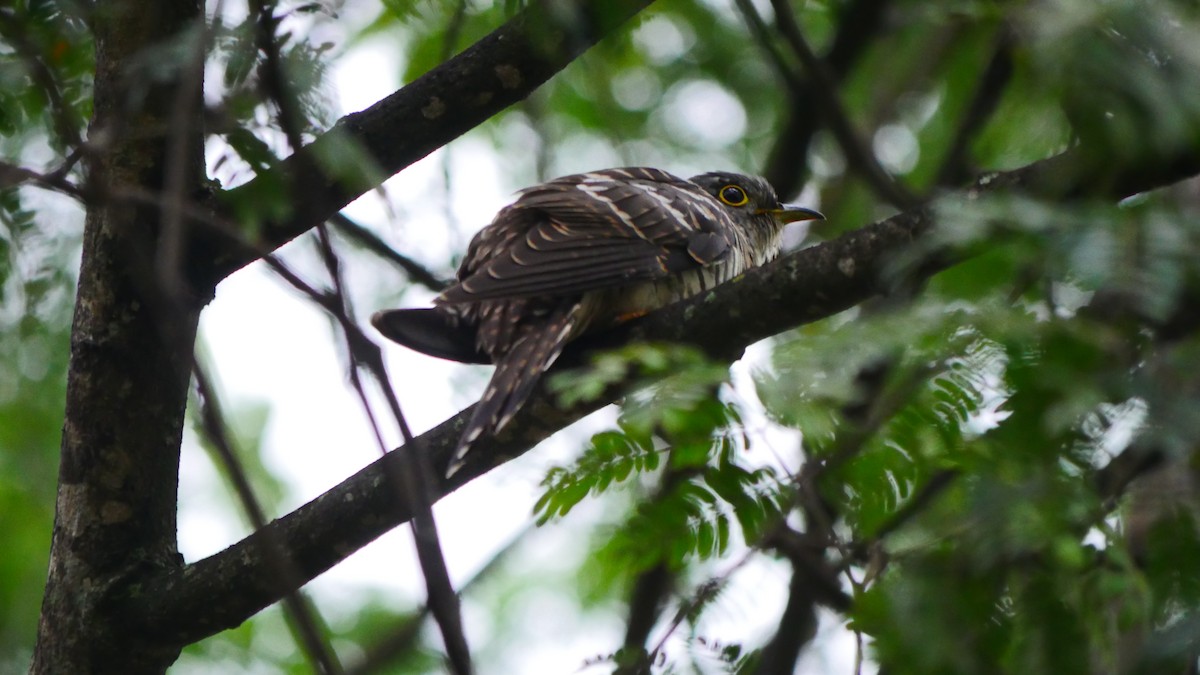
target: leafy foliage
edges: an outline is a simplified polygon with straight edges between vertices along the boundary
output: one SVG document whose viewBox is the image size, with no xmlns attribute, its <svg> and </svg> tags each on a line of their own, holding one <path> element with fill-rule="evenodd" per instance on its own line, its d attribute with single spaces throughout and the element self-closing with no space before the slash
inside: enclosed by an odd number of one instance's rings
<svg viewBox="0 0 1200 675">
<path fill-rule="evenodd" d="M 864 656 L 892 673 L 1179 673 L 1196 662 L 1200 631 L 1200 538 L 1195 438 L 1200 437 L 1197 316 L 1200 205 L 1190 183 L 1113 203 L 1074 195 L 1055 200 L 967 195 L 936 200 L 937 230 L 898 256 L 879 285 L 888 297 L 775 339 L 753 364 L 752 387 L 732 387 L 728 369 L 686 349 L 632 344 L 554 382 L 563 403 L 598 399 L 627 378 L 662 379 L 626 399 L 616 427 L 593 435 L 575 462 L 549 470 L 533 510 L 547 549 L 528 552 L 468 597 L 470 624 L 492 624 L 481 661 L 518 671 L 528 647 L 577 637 L 541 630 L 547 614 L 558 629 L 578 609 L 578 634 L 605 634 L 596 667 L 646 665 L 654 672 L 756 672 L 773 630 L 786 637 L 795 625 L 743 630 L 738 602 L 769 614 L 764 597 L 783 593 L 766 574 L 748 591 L 731 581 L 754 561 L 801 570 L 775 535 L 786 528 L 809 537 L 815 563 L 852 597 L 839 613 L 871 646 Z M 653 164 L 681 173 L 721 167 L 774 171 L 782 193 L 816 203 L 830 218 L 806 233 L 818 241 L 896 210 L 831 127 L 825 101 L 836 95 L 861 146 L 919 198 L 960 186 L 972 173 L 1017 167 L 1073 146 L 1115 168 L 1146 157 L 1194 155 L 1200 143 L 1200 15 L 1195 4 L 1172 0 L 1038 3 L 796 2 L 791 12 L 834 83 L 796 90 L 810 75 L 767 3 L 660 1 L 530 98 L 472 133 L 513 189 L 551 175 L 604 165 Z M 191 46 L 207 41 L 205 115 L 214 191 L 271 171 L 288 152 L 279 105 L 294 105 L 306 141 L 335 122 L 331 76 L 345 55 L 382 50 L 395 66 L 369 76 L 411 82 L 530 4 L 511 0 L 386 1 L 373 7 L 293 2 L 275 5 L 276 37 L 287 92 L 282 102 L 267 87 L 257 17 L 227 14 L 123 67 L 144 79 L 183 68 Z M 0 671 L 23 669 L 32 642 L 51 521 L 81 211 L 23 184 L 6 167 L 0 189 L 0 522 L 6 547 L 0 568 Z M 20 0 L 0 9 L 0 146 L 5 164 L 84 185 L 77 163 L 91 109 L 95 59 L 87 6 Z M 273 610 L 186 651 L 180 671 L 305 672 L 281 613 Z M 328 629 L 339 652 L 370 652 L 418 612 L 315 590 L 319 604 L 336 607 Z M 642 576 L 658 568 L 670 571 L 649 643 L 619 652 L 617 620 Z M 263 459 L 263 412 L 230 411 L 248 424 L 246 465 L 268 504 L 279 506 L 291 496 Z M 280 181 L 235 204 L 244 231 L 293 207 Z M 387 672 L 437 672 L 436 642 L 417 634 Z M 327 164 L 344 172 L 372 171 L 353 148 L 338 148 Z M 932 257 L 954 264 L 918 290 L 907 282 Z M 836 626 L 826 621 L 809 651 L 830 658 Z M 376 260 L 338 251 L 369 274 Z M 748 7 L 761 9 L 765 36 L 755 32 Z"/>
<path fill-rule="evenodd" d="M 588 495 L 598 496 L 634 475 L 655 473 L 665 455 L 663 488 L 614 533 L 602 554 L 628 570 L 644 570 L 661 563 L 679 567 L 692 555 L 704 560 L 727 552 L 733 532 L 740 530 L 744 540 L 753 542 L 781 512 L 782 489 L 776 472 L 768 466 L 752 470 L 740 465 L 737 457 L 747 449 L 748 438 L 738 432 L 739 414 L 736 407 L 717 398 L 726 370 L 702 358 L 698 353 L 678 347 L 636 345 L 597 357 L 594 369 L 566 377 L 555 386 L 562 388 L 573 386 L 584 391 L 598 391 L 625 372 L 631 360 L 645 376 L 672 372 L 668 379 L 632 396 L 616 430 L 597 433 L 572 468 L 551 468 L 542 484 L 546 490 L 534 506 L 540 524 L 565 515 Z"/>
</svg>

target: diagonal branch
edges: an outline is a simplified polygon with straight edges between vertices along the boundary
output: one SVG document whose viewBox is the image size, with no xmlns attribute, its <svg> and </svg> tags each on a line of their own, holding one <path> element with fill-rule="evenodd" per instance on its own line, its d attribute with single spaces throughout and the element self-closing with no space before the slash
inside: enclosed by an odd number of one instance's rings
<svg viewBox="0 0 1200 675">
<path fill-rule="evenodd" d="M 137 596 L 126 600 L 127 615 L 143 632 L 183 645 L 240 623 L 296 587 L 279 578 L 263 549 L 270 541 L 282 543 L 305 580 L 314 578 L 369 542 L 412 517 L 403 498 L 389 488 L 391 471 L 420 475 L 412 453 L 397 451 L 379 460 L 312 501 L 220 553 L 148 581 Z M 894 260 L 933 225 L 930 209 L 907 212 L 849 233 L 827 243 L 794 252 L 704 296 L 671 307 L 568 349 L 559 369 L 580 365 L 589 350 L 637 341 L 670 341 L 696 345 L 718 358 L 734 359 L 750 344 L 794 327 L 826 318 L 895 287 Z M 1171 157 L 1147 158 L 1135 165 L 1098 167 L 1084 163 L 1087 154 L 1077 149 L 1022 168 L 986 176 L 956 196 L 969 198 L 988 193 L 1018 192 L 1059 199 L 1085 194 L 1117 199 L 1200 173 L 1200 151 L 1188 148 Z M 470 456 L 468 462 L 453 478 L 428 486 L 435 498 L 448 494 L 470 480 L 523 453 L 559 429 L 606 404 L 632 385 L 624 382 L 598 399 L 561 410 L 544 390 L 535 395 L 504 432 Z M 471 410 L 467 409 L 416 439 L 430 455 L 434 467 L 445 467 Z M 920 280 L 951 264 L 948 259 L 934 259 L 909 272 Z"/>
<path fill-rule="evenodd" d="M 996 111 L 1014 73 L 1014 52 L 1016 45 L 1016 36 L 1008 25 L 1002 25 L 995 40 L 992 57 L 980 77 L 974 93 L 956 130 L 935 179 L 935 185 L 941 186 L 958 184 L 973 172 L 969 159 L 970 146 Z"/>
<path fill-rule="evenodd" d="M 333 249 L 326 223 L 317 224 L 319 251 L 332 282 L 332 293 L 326 298 L 313 297 L 316 302 L 333 313 L 345 337 L 349 359 L 349 378 L 372 425 L 382 454 L 388 453 L 363 384 L 361 371 L 369 372 L 382 388 L 405 445 L 417 458 L 420 471 L 417 477 L 407 474 L 397 476 L 392 488 L 405 497 L 408 510 L 413 513 L 412 528 L 422 578 L 425 582 L 429 606 L 442 635 L 451 672 L 457 675 L 469 675 L 473 671 L 469 649 L 462 626 L 460 607 L 449 577 L 431 507 L 432 500 L 423 488 L 429 481 L 423 477 L 432 475 L 426 456 L 414 442 L 408 424 L 388 379 L 378 347 L 365 338 L 351 319 L 350 305 L 343 286 L 340 260 Z M 303 116 L 294 91 L 287 84 L 280 56 L 280 41 L 276 35 L 275 0 L 251 0 L 250 5 L 257 17 L 256 41 L 265 58 L 262 69 L 264 86 L 277 107 L 279 124 L 293 151 L 302 147 Z M 296 172 L 311 173 L 321 170 L 314 164 L 306 166 L 307 155 L 298 154 Z"/>
<path fill-rule="evenodd" d="M 391 176 L 525 97 L 606 35 L 649 4 L 653 0 L 542 0 L 527 7 L 511 20 L 463 52 L 365 110 L 344 117 L 333 128 L 273 168 L 245 184 L 220 195 L 225 216 L 265 195 L 277 194 L 281 183 L 294 198 L 286 215 L 260 223 L 258 234 L 261 245 L 274 249 L 333 216 L 338 211 Z M 252 250 L 231 246 L 219 237 L 195 242 L 192 277 L 205 290 L 259 256 Z"/>
<path fill-rule="evenodd" d="M 359 223 L 339 212 L 329 219 L 329 224 L 354 244 L 367 250 L 404 271 L 413 283 L 418 284 L 438 294 L 450 284 L 449 278 L 440 276 L 419 262 L 398 252 L 378 236 Z"/>
<path fill-rule="evenodd" d="M 383 363 L 381 350 L 365 336 L 351 320 L 351 307 L 342 282 L 341 263 L 333 249 L 326 225 L 322 223 L 317 229 L 321 254 L 333 283 L 332 303 L 348 348 L 350 381 L 357 393 L 364 410 L 371 420 L 381 452 L 386 456 L 388 448 L 380 434 L 360 373 L 367 372 L 382 390 L 408 452 L 415 456 L 419 470 L 416 480 L 410 475 L 395 475 L 391 487 L 405 497 L 408 510 L 414 513 L 412 529 L 418 560 L 428 596 L 428 605 L 441 632 L 451 672 L 457 675 L 469 675 L 473 671 L 468 644 L 463 629 L 459 603 L 448 573 L 435 520 L 431 509 L 433 498 L 424 487 L 432 482 L 433 471 L 426 455 L 415 441 Z"/>
<path fill-rule="evenodd" d="M 809 104 L 827 95 L 811 75 L 799 82 L 791 66 L 775 46 L 773 30 L 767 25 L 750 0 L 737 0 L 737 4 L 756 42 L 761 45 L 789 92 L 788 114 L 762 168 L 762 173 L 781 193 L 790 195 L 799 192 L 808 174 L 808 167 L 795 158 L 808 157 L 808 147 L 819 128 L 817 107 Z M 890 0 L 854 0 L 837 11 L 837 30 L 823 59 L 834 86 L 838 86 L 871 45 L 880 29 Z"/>
</svg>

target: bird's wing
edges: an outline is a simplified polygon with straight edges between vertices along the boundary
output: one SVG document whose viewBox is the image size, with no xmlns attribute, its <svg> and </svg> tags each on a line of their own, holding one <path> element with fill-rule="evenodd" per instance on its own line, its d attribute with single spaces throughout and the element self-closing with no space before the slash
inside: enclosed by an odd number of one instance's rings
<svg viewBox="0 0 1200 675">
<path fill-rule="evenodd" d="M 490 299 L 569 295 L 647 280 L 659 279 L 711 264 L 726 257 L 732 243 L 730 236 L 732 217 L 697 185 L 656 169 L 632 168 L 601 171 L 565 177 L 529 189 L 476 238 L 459 273 L 460 282 L 442 294 L 439 303 L 473 302 Z"/>
</svg>

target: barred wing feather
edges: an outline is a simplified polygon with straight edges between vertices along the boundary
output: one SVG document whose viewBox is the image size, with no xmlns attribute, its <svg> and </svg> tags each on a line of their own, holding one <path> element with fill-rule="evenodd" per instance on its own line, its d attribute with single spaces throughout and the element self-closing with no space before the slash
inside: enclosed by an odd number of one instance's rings
<svg viewBox="0 0 1200 675">
<path fill-rule="evenodd" d="M 565 177 L 529 189 L 474 241 L 460 275 L 460 283 L 442 294 L 439 303 L 461 303 L 492 299 L 575 294 L 668 277 L 724 259 L 733 244 L 729 235 L 734 226 L 728 214 L 695 184 L 654 169 L 617 169 Z"/>
</svg>

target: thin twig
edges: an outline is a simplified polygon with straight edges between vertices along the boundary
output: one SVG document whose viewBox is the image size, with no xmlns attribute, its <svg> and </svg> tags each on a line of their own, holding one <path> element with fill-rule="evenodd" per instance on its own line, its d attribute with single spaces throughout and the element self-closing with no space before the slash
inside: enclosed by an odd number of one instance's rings
<svg viewBox="0 0 1200 675">
<path fill-rule="evenodd" d="M 816 55 L 808 44 L 790 7 L 786 0 L 772 0 L 771 4 L 776 14 L 776 22 L 782 36 L 817 87 L 817 95 L 810 98 L 811 103 L 819 108 L 831 132 L 839 144 L 850 166 L 864 178 L 879 195 L 901 210 L 907 210 L 920 204 L 920 200 L 883 168 L 865 142 L 860 138 L 838 93 L 836 80 L 827 67 Z M 787 79 L 789 87 L 796 92 L 804 91 L 803 81 L 794 75 Z"/>
<path fill-rule="evenodd" d="M 334 284 L 334 297 L 340 310 L 337 317 L 345 335 L 351 360 L 351 382 L 358 392 L 363 406 L 369 409 L 369 403 L 358 375 L 360 369 L 368 370 L 382 391 L 408 450 L 415 456 L 423 480 L 413 480 L 410 474 L 393 475 L 395 487 L 402 490 L 416 516 L 412 521 L 412 530 L 426 587 L 429 605 L 442 634 L 450 664 L 458 675 L 469 675 L 472 671 L 469 648 L 462 625 L 459 602 L 450 579 L 431 507 L 433 496 L 428 488 L 434 481 L 428 454 L 415 439 L 403 413 L 385 368 L 379 347 L 362 333 L 351 319 L 349 301 L 342 284 L 339 261 L 333 250 L 326 228 L 323 224 L 317 228 L 323 261 Z M 387 455 L 388 449 L 376 429 L 381 452 Z"/>
<path fill-rule="evenodd" d="M 83 159 L 85 152 L 92 150 L 92 144 L 88 142 L 83 142 L 69 152 L 57 168 L 45 174 L 48 181 L 55 182 L 63 181 L 72 169 Z"/>
<path fill-rule="evenodd" d="M 336 320 L 345 338 L 352 361 L 350 379 L 368 415 L 382 452 L 387 455 L 387 449 L 358 375 L 359 368 L 366 368 L 377 381 L 404 438 L 406 451 L 414 460 L 417 472 L 389 471 L 387 477 L 411 512 L 414 537 L 432 611 L 442 631 L 448 654 L 456 673 L 465 674 L 471 672 L 469 652 L 461 626 L 457 597 L 454 593 L 445 564 L 430 507 L 433 498 L 427 486 L 435 484 L 427 453 L 422 451 L 407 424 L 386 374 L 380 348 L 367 337 L 348 315 L 344 303 L 344 295 L 338 291 L 320 291 L 308 284 L 273 254 L 263 258 L 273 271 L 320 306 Z M 335 279 L 339 276 L 336 261 L 328 261 Z"/>
<path fill-rule="evenodd" d="M 422 624 L 432 611 L 427 603 L 394 631 L 379 641 L 363 648 L 364 655 L 362 661 L 348 670 L 346 675 L 370 675 L 384 670 L 395 660 L 410 649 L 419 637 Z M 500 567 L 536 527 L 530 521 L 506 542 L 482 567 L 460 585 L 460 593 L 464 594 L 487 578 Z"/>
<path fill-rule="evenodd" d="M 842 431 L 829 449 L 821 453 L 820 457 L 808 460 L 795 478 L 795 483 L 803 489 L 811 489 L 815 495 L 817 481 L 825 474 L 840 467 L 860 454 L 868 442 L 901 407 L 910 400 L 915 389 L 925 382 L 933 366 L 914 368 L 898 382 L 886 382 L 886 372 L 882 374 L 871 372 L 867 378 L 863 374 L 879 369 L 881 364 L 871 364 L 859 374 L 858 384 L 870 387 L 860 400 L 849 404 L 842 410 L 844 418 L 853 419 L 854 423 Z M 891 371 L 893 363 L 882 364 L 884 371 Z"/>
<path fill-rule="evenodd" d="M 398 252 L 378 236 L 354 220 L 339 212 L 328 221 L 343 235 L 379 257 L 395 265 L 406 273 L 412 281 L 434 292 L 441 292 L 451 283 L 420 263 Z"/>
<path fill-rule="evenodd" d="M 1015 38 L 1010 27 L 1002 25 L 993 50 L 993 55 L 980 78 L 974 94 L 958 126 L 935 179 L 935 186 L 955 185 L 966 179 L 970 173 L 967 158 L 970 145 L 998 107 L 1005 89 L 1013 74 L 1013 52 Z"/>
<path fill-rule="evenodd" d="M 473 671 L 469 648 L 463 628 L 459 601 L 450 578 L 432 510 L 433 495 L 429 488 L 435 480 L 429 458 L 412 433 L 389 378 L 378 346 L 363 334 L 351 317 L 351 308 L 343 283 L 339 259 L 334 251 L 326 223 L 317 224 L 317 237 L 322 260 L 333 284 L 333 291 L 322 304 L 336 319 L 345 338 L 350 361 L 349 378 L 372 425 L 381 453 L 386 455 L 389 450 L 383 439 L 359 374 L 362 369 L 370 373 L 383 394 L 408 451 L 415 457 L 419 477 L 414 477 L 411 472 L 390 472 L 389 477 L 414 514 L 411 523 L 418 560 L 425 583 L 429 607 L 441 632 L 449 664 L 456 675 L 470 675 Z M 257 5 L 259 13 L 259 45 L 266 55 L 265 83 L 279 110 L 279 119 L 293 151 L 298 152 L 302 146 L 298 113 L 291 92 L 286 88 L 274 35 L 273 2 L 251 0 L 252 7 Z M 458 18 L 465 16 L 465 3 L 460 3 Z"/>
<path fill-rule="evenodd" d="M 779 49 L 772 38 L 772 31 L 751 0 L 735 0 L 735 4 L 742 15 L 754 39 L 767 54 L 769 62 L 781 79 L 790 82 L 797 77 L 793 66 Z M 806 86 L 808 83 L 795 83 L 800 86 Z"/>
<path fill-rule="evenodd" d="M 457 675 L 470 675 L 472 668 L 469 649 L 462 626 L 459 604 L 448 573 L 431 507 L 433 496 L 427 487 L 435 482 L 427 454 L 415 441 L 386 372 L 380 350 L 358 327 L 350 316 L 351 308 L 342 283 L 339 260 L 332 247 L 325 223 L 316 226 L 321 256 L 333 285 L 333 293 L 309 294 L 335 318 L 346 340 L 350 360 L 349 377 L 371 424 L 382 454 L 388 451 L 359 374 L 363 368 L 372 375 L 384 395 L 407 449 L 415 457 L 420 477 L 415 477 L 410 473 L 392 473 L 393 485 L 407 502 L 413 515 L 412 531 L 431 609 L 442 635 L 450 665 Z M 278 109 L 278 120 L 295 157 L 301 158 L 309 171 L 315 169 L 300 151 L 303 146 L 302 131 L 302 116 L 293 91 L 288 87 L 283 70 L 275 31 L 274 0 L 251 0 L 251 10 L 256 13 L 257 43 L 264 56 L 262 72 L 264 87 Z M 299 184 L 293 183 L 289 187 L 294 194 L 299 190 Z"/>
<path fill-rule="evenodd" d="M 878 528 L 872 538 L 874 542 L 881 541 L 911 520 L 928 506 L 951 485 L 961 475 L 961 471 L 957 469 L 943 469 L 933 474 L 925 483 L 916 494 L 911 497 L 903 506 L 896 510 L 886 522 Z"/>
<path fill-rule="evenodd" d="M 804 79 L 798 88 L 788 81 L 794 77 L 794 68 L 775 46 L 774 34 L 750 0 L 737 0 L 737 4 L 755 40 L 768 54 L 768 58 L 782 81 L 788 84 L 787 116 L 763 167 L 762 172 L 780 192 L 789 195 L 798 193 L 809 172 L 805 159 L 818 123 L 817 107 L 809 103 L 822 94 L 810 76 Z M 873 44 L 890 0 L 854 0 L 837 10 L 837 31 L 824 58 L 827 69 L 835 84 L 839 84 L 865 51 Z"/>
<path fill-rule="evenodd" d="M 255 18 L 255 38 L 258 49 L 263 55 L 263 62 L 260 69 L 261 82 L 269 100 L 275 103 L 278 123 L 293 153 L 299 150 L 303 145 L 302 131 L 303 127 L 303 116 L 299 109 L 294 91 L 288 85 L 281 58 L 275 30 L 279 20 L 275 15 L 276 0 L 249 0 L 250 9 Z"/>
<path fill-rule="evenodd" d="M 467 0 L 458 0 L 444 30 L 440 60 L 444 62 L 453 55 L 457 47 L 458 39 L 461 34 L 467 14 Z"/>
<path fill-rule="evenodd" d="M 49 174 L 45 174 L 0 160 L 0 190 L 12 188 L 27 183 L 69 196 L 82 203 L 86 203 L 84 191 L 78 186 L 64 178 Z"/>
<path fill-rule="evenodd" d="M 680 605 L 671 622 L 651 651 L 645 657 L 645 664 L 653 664 L 664 648 L 668 640 L 682 624 L 700 608 L 716 597 L 728 583 L 735 573 L 744 567 L 758 551 L 752 548 L 745 553 L 740 559 L 724 572 L 711 578 L 698 586 L 692 596 Z"/>
<path fill-rule="evenodd" d="M 195 166 L 203 167 L 203 162 L 192 161 L 202 154 L 203 137 L 199 132 L 200 119 L 195 110 L 203 103 L 204 65 L 210 49 L 212 36 L 217 29 L 201 22 L 189 36 L 193 41 L 179 78 L 170 117 L 169 130 L 166 140 L 166 157 L 163 188 L 163 207 L 160 214 L 160 242 L 155 251 L 154 270 L 160 292 L 171 305 L 179 306 L 183 301 L 185 286 L 183 274 L 184 249 L 188 232 L 188 224 L 183 212 L 189 193 L 199 182 L 199 176 L 194 175 Z M 223 12 L 223 0 L 218 0 L 214 8 L 215 21 L 219 22 Z"/>
<path fill-rule="evenodd" d="M 202 429 L 226 472 L 245 514 L 256 531 L 263 530 L 268 521 L 265 511 L 257 497 L 227 433 L 228 426 L 210 379 L 198 359 L 193 356 L 193 372 L 196 383 Z M 306 656 L 322 674 L 337 675 L 344 672 L 331 646 L 324 637 L 323 623 L 311 602 L 298 589 L 287 593 L 283 598 L 285 613 Z M 289 560 L 280 541 L 271 538 L 264 554 L 272 557 L 273 563 L 283 579 L 296 578 L 297 570 Z"/>
</svg>

